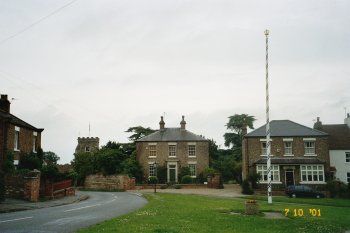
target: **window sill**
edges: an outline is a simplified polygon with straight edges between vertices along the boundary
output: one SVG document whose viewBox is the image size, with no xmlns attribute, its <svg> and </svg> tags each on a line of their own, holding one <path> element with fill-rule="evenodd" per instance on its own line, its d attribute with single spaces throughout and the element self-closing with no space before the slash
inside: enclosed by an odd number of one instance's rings
<svg viewBox="0 0 350 233">
<path fill-rule="evenodd" d="M 16 152 L 20 152 L 20 149 L 16 149 L 15 147 L 14 151 Z"/>
<path fill-rule="evenodd" d="M 259 155 L 262 157 L 267 157 L 267 155 Z M 274 157 L 271 153 L 270 157 Z"/>
<path fill-rule="evenodd" d="M 282 156 L 289 157 L 294 157 L 294 154 L 286 154 Z"/>
<path fill-rule="evenodd" d="M 190 158 L 196 158 L 196 156 L 187 156 Z"/>
<path fill-rule="evenodd" d="M 175 156 L 168 156 L 168 158 L 178 158 Z"/>
<path fill-rule="evenodd" d="M 156 158 L 156 156 L 148 156 L 148 158 Z"/>
<path fill-rule="evenodd" d="M 316 157 L 318 155 L 316 154 L 304 154 L 305 157 Z"/>
</svg>

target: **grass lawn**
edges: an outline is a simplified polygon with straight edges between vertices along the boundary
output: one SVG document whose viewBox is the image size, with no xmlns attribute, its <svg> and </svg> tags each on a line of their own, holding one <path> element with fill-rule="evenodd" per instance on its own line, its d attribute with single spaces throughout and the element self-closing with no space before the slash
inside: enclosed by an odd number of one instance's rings
<svg viewBox="0 0 350 233">
<path fill-rule="evenodd" d="M 242 214 L 232 214 L 232 212 L 244 213 L 244 199 L 228 199 L 195 195 L 185 195 L 158 193 L 145 195 L 149 202 L 145 207 L 133 213 L 113 219 L 80 231 L 78 232 L 135 232 L 139 233 L 148 232 L 160 233 L 191 232 L 226 232 L 249 233 L 256 232 L 311 233 L 313 232 L 318 233 L 327 232 L 331 233 L 344 232 L 350 228 L 350 200 L 332 199 L 292 199 L 285 197 L 274 197 L 274 204 L 269 204 L 264 200 L 258 200 L 261 211 L 277 211 L 284 214 L 286 209 L 290 209 L 287 219 L 265 219 L 262 214 L 257 216 L 249 216 Z M 309 209 L 320 209 L 321 217 L 312 217 L 309 212 Z M 301 217 L 294 217 L 293 209 L 302 209 L 305 214 Z"/>
</svg>

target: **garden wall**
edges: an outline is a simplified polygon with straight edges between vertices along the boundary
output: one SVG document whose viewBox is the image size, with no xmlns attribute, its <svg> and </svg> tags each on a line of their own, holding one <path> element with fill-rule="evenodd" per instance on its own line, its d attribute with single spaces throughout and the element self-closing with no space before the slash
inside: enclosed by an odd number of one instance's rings
<svg viewBox="0 0 350 233">
<path fill-rule="evenodd" d="M 97 175 L 90 175 L 85 178 L 84 187 L 84 188 L 88 189 L 103 190 L 131 190 L 135 189 L 135 178 L 130 178 L 129 176 L 125 175 L 110 175 L 106 176 L 99 174 L 95 174 Z"/>
<path fill-rule="evenodd" d="M 40 182 L 40 172 L 32 172 L 31 174 L 26 176 L 20 175 L 6 175 L 5 180 L 5 188 L 6 190 L 5 197 L 10 198 L 22 199 L 27 200 L 33 202 L 37 202 L 39 198 Z"/>
</svg>

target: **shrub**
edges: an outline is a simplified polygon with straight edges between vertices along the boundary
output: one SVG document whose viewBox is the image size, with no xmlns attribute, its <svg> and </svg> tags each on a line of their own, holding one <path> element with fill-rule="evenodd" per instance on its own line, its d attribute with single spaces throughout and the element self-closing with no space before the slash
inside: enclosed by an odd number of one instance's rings
<svg viewBox="0 0 350 233">
<path fill-rule="evenodd" d="M 6 173 L 11 173 L 15 170 L 14 161 L 14 157 L 12 152 L 10 151 L 6 153 L 5 160 L 3 166 L 3 171 Z"/>
<path fill-rule="evenodd" d="M 248 180 L 244 180 L 241 185 L 242 189 L 242 194 L 246 194 L 250 195 L 253 194 L 253 191 L 250 187 Z"/>
<path fill-rule="evenodd" d="M 261 175 L 257 173 L 256 173 L 249 175 L 248 180 L 251 182 L 253 190 L 255 188 L 257 188 L 257 182 L 261 179 Z"/>
<path fill-rule="evenodd" d="M 158 182 L 158 178 L 154 176 L 150 176 L 148 179 L 148 183 L 151 184 L 157 184 Z"/>
<path fill-rule="evenodd" d="M 50 180 L 52 181 L 56 179 L 58 175 L 58 170 L 56 166 L 52 164 L 48 164 L 50 165 L 44 166 L 42 167 L 41 172 L 41 178 L 44 180 Z"/>
<path fill-rule="evenodd" d="M 192 183 L 192 179 L 191 176 L 187 175 L 186 175 L 182 177 L 181 182 L 183 184 L 188 184 Z"/>
<path fill-rule="evenodd" d="M 5 198 L 5 176 L 4 172 L 0 171 L 0 202 L 2 202 Z"/>
<path fill-rule="evenodd" d="M 176 189 L 181 189 L 181 185 L 177 184 L 176 183 L 173 187 Z"/>
<path fill-rule="evenodd" d="M 179 174 L 178 175 L 179 180 L 183 179 L 181 178 L 187 175 L 190 175 L 190 171 L 189 167 L 182 167 L 180 170 Z"/>
<path fill-rule="evenodd" d="M 42 166 L 42 161 L 36 154 L 32 153 L 30 154 L 22 154 L 20 157 L 19 165 L 19 169 L 27 169 L 32 170 L 36 169 L 40 170 Z"/>
<path fill-rule="evenodd" d="M 349 190 L 347 185 L 346 184 L 338 180 L 328 181 L 326 187 L 329 192 L 331 197 L 350 197 L 349 192 L 350 194 L 350 190 Z"/>
</svg>

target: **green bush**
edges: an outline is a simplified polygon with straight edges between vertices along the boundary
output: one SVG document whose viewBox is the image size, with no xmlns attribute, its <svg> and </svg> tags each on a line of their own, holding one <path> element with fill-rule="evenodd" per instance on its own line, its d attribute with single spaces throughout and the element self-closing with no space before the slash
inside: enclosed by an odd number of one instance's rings
<svg viewBox="0 0 350 233">
<path fill-rule="evenodd" d="M 179 180 L 183 179 L 181 178 L 187 175 L 190 175 L 190 171 L 189 167 L 182 167 L 180 170 L 179 174 L 178 175 Z"/>
<path fill-rule="evenodd" d="M 251 182 L 253 190 L 255 188 L 257 188 L 257 182 L 261 179 L 261 175 L 257 173 L 252 173 L 254 174 L 249 175 L 248 180 Z"/>
<path fill-rule="evenodd" d="M 150 176 L 148 179 L 148 183 L 151 184 L 157 184 L 158 182 L 158 178 L 154 176 Z"/>
<path fill-rule="evenodd" d="M 253 191 L 250 187 L 248 180 L 244 180 L 241 185 L 242 189 L 242 194 L 246 194 L 249 195 L 253 194 Z"/>
<path fill-rule="evenodd" d="M 327 182 L 326 189 L 330 192 L 330 196 L 333 197 L 339 197 L 346 198 L 350 198 L 350 191 L 349 186 L 342 182 L 337 180 L 335 180 Z"/>
<path fill-rule="evenodd" d="M 186 175 L 182 177 L 181 182 L 183 184 L 188 184 L 192 183 L 192 179 L 191 176 L 187 175 Z"/>
<path fill-rule="evenodd" d="M 42 160 L 34 153 L 30 153 L 32 154 L 22 154 L 20 157 L 19 165 L 19 169 L 27 169 L 32 170 L 36 169 L 40 170 L 42 166 Z"/>
<path fill-rule="evenodd" d="M 55 165 L 51 164 L 46 165 L 48 166 L 43 166 L 41 170 L 41 178 L 44 180 L 49 180 L 53 181 L 57 178 L 58 174 L 59 174 L 58 169 Z"/>
<path fill-rule="evenodd" d="M 0 202 L 2 202 L 5 198 L 5 173 L 1 171 L 0 172 Z"/>
<path fill-rule="evenodd" d="M 14 161 L 14 157 L 12 152 L 10 151 L 6 153 L 5 160 L 3 166 L 3 171 L 6 173 L 11 173 L 15 170 Z"/>
</svg>

